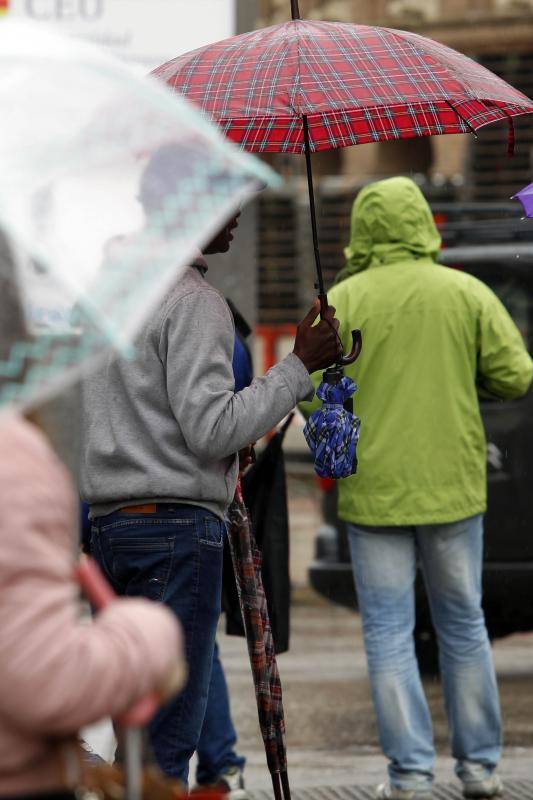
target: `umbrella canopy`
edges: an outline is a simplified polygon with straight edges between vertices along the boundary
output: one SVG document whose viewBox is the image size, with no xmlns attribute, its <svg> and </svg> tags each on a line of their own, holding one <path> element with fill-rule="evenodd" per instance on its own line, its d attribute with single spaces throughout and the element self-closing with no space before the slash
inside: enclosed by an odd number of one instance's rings
<svg viewBox="0 0 533 800">
<path fill-rule="evenodd" d="M 304 152 L 305 141 L 302 117 L 307 118 L 310 151 L 318 151 L 371 142 L 442 134 L 474 132 L 485 125 L 533 111 L 533 102 L 473 60 L 439 43 L 411 32 L 353 24 L 295 19 L 289 22 L 233 37 L 182 55 L 157 68 L 153 73 L 199 106 L 222 127 L 227 136 L 247 150 L 261 152 Z"/>
<path fill-rule="evenodd" d="M 533 182 L 522 189 L 510 198 L 519 200 L 523 208 L 525 216 L 530 218 L 533 217 Z"/>
<path fill-rule="evenodd" d="M 323 381 L 319 386 L 316 393 L 318 398 L 323 401 L 323 406 L 312 413 L 304 429 L 304 435 L 315 460 L 315 471 L 319 476 L 337 479 L 348 477 L 357 471 L 357 460 L 356 449 L 359 438 L 360 420 L 352 412 L 352 395 L 358 390 L 354 381 L 337 370 L 326 370 Z"/>
<path fill-rule="evenodd" d="M 272 171 L 231 145 L 203 116 L 165 87 L 88 44 L 50 32 L 46 27 L 2 20 L 0 24 L 0 98 L 6 110 L 0 129 L 0 280 L 2 308 L 0 328 L 0 404 L 28 405 L 43 399 L 79 373 L 81 365 L 92 362 L 112 346 L 127 356 L 137 330 L 181 269 L 220 228 L 248 194 L 274 179 Z"/>
<path fill-rule="evenodd" d="M 154 74 L 200 107 L 221 126 L 228 137 L 246 150 L 260 152 L 304 153 L 306 157 L 313 241 L 322 317 L 327 304 L 319 251 L 310 154 L 314 151 L 334 149 L 356 144 L 451 133 L 474 132 L 485 125 L 507 119 L 509 123 L 509 151 L 514 148 L 513 116 L 533 112 L 533 101 L 472 60 L 440 43 L 410 32 L 370 26 L 299 19 L 298 0 L 291 0 L 292 21 L 223 40 L 177 57 L 154 70 Z M 361 346 L 354 330 L 352 351 L 338 362 L 344 365 L 353 363 Z"/>
<path fill-rule="evenodd" d="M 261 576 L 261 554 L 255 542 L 239 482 L 234 499 L 228 510 L 227 516 L 229 541 L 254 682 L 260 727 L 276 800 L 290 800 L 285 741 L 285 727 L 281 685 L 275 652 L 266 599 Z"/>
</svg>

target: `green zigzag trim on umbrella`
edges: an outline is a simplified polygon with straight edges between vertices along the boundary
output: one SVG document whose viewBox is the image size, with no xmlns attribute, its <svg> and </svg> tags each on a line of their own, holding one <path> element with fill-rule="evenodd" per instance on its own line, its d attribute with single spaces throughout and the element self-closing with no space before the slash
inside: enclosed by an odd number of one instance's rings
<svg viewBox="0 0 533 800">
<path fill-rule="evenodd" d="M 57 337 L 46 336 L 27 342 L 20 341 L 13 344 L 10 350 L 8 359 L 4 361 L 0 361 L 0 377 L 12 378 L 21 375 L 24 371 L 26 362 L 32 359 L 36 361 L 43 359 L 49 351 L 52 344 L 57 344 Z"/>
<path fill-rule="evenodd" d="M 39 396 L 44 388 L 61 380 L 65 373 L 65 368 L 74 368 L 80 366 L 87 358 L 95 354 L 95 347 L 102 348 L 102 338 L 98 335 L 93 339 L 87 336 L 79 340 L 77 344 L 68 346 L 59 343 L 56 337 L 49 337 L 50 341 L 46 343 L 42 341 L 15 344 L 11 350 L 10 360 L 0 362 L 0 406 L 24 402 Z M 23 377 L 23 382 L 14 379 Z"/>
</svg>

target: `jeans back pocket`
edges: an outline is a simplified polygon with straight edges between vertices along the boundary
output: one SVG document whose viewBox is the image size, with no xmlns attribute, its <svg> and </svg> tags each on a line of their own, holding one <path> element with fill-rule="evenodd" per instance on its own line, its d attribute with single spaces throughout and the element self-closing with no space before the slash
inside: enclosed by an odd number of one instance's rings
<svg viewBox="0 0 533 800">
<path fill-rule="evenodd" d="M 110 543 L 110 549 L 112 553 L 112 570 L 114 578 L 121 586 L 124 594 L 132 596 L 142 596 L 153 600 L 160 601 L 164 599 L 172 564 L 174 550 L 175 536 L 168 537 L 127 537 L 111 538 Z"/>
<path fill-rule="evenodd" d="M 205 517 L 203 521 L 203 526 L 200 527 L 200 544 L 202 544 L 220 549 L 223 547 L 225 530 L 225 525 L 223 521 L 213 516 L 214 517 Z"/>
</svg>

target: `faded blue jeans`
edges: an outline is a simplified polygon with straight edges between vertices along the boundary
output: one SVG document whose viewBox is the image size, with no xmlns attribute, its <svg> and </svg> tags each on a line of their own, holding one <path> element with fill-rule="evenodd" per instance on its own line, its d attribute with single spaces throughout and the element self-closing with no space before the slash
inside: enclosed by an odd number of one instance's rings
<svg viewBox="0 0 533 800">
<path fill-rule="evenodd" d="M 362 621 L 366 654 L 381 747 L 389 762 L 389 777 L 392 785 L 401 789 L 427 792 L 433 780 L 434 747 L 432 725 L 415 655 L 413 633 L 415 622 L 415 603 L 414 586 L 417 562 L 421 566 L 439 646 L 439 659 L 452 753 L 456 761 L 456 773 L 463 782 L 482 780 L 494 771 L 501 754 L 501 725 L 498 693 L 490 646 L 481 605 L 481 583 L 483 540 L 483 519 L 480 515 L 450 524 L 384 528 L 347 525 L 353 569 Z"/>
<path fill-rule="evenodd" d="M 189 675 L 185 689 L 159 711 L 150 725 L 150 740 L 157 762 L 165 774 L 187 782 L 190 758 L 197 748 L 206 709 L 217 624 L 220 616 L 223 542 L 225 534 L 225 523 L 209 511 L 193 505 L 158 505 L 155 514 L 116 512 L 92 521 L 91 551 L 118 594 L 146 597 L 166 604 L 176 613 L 183 626 Z"/>
</svg>

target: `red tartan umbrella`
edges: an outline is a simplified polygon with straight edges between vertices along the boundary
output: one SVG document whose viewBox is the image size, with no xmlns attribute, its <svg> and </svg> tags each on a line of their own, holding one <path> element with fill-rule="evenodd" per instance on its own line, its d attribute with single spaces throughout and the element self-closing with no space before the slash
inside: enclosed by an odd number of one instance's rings
<svg viewBox="0 0 533 800">
<path fill-rule="evenodd" d="M 533 111 L 533 101 L 471 59 L 439 43 L 411 32 L 352 24 L 295 19 L 289 22 L 229 38 L 182 55 L 157 68 L 154 73 L 199 106 L 222 127 L 228 137 L 249 151 L 264 152 L 302 153 L 305 149 L 305 133 L 302 121 L 306 117 L 309 132 L 309 147 L 312 152 L 365 143 L 442 134 L 474 132 L 485 125 Z"/>
<path fill-rule="evenodd" d="M 531 100 L 473 60 L 443 45 L 415 33 L 370 26 L 299 19 L 298 0 L 291 0 L 292 21 L 226 39 L 179 56 L 156 69 L 153 74 L 194 102 L 222 127 L 228 137 L 248 150 L 258 152 L 306 153 L 314 249 L 322 309 L 327 301 L 323 283 L 315 215 L 310 153 L 364 143 L 452 133 L 467 133 L 502 120 L 509 120 L 509 152 L 514 148 L 513 117 L 533 112 Z M 354 349 L 343 363 L 351 363 L 360 345 L 354 332 Z"/>
</svg>

